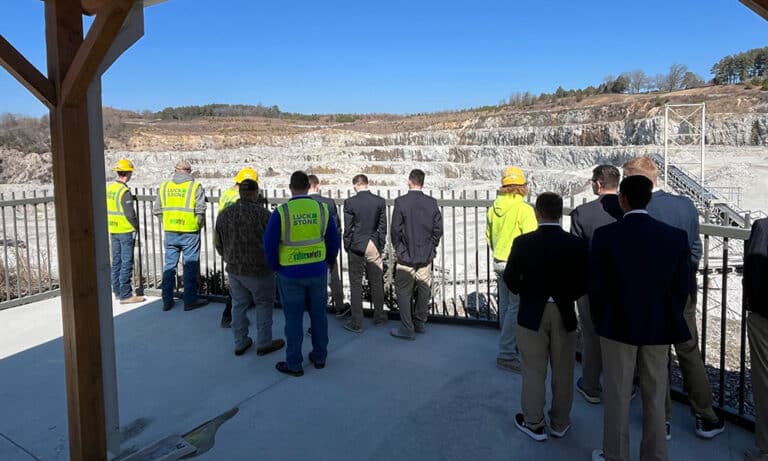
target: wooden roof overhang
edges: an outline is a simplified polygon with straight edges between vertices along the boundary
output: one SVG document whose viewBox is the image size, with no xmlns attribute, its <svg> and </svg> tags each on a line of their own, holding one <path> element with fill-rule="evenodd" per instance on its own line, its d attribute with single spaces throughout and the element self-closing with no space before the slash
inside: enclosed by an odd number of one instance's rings
<svg viewBox="0 0 768 461">
<path fill-rule="evenodd" d="M 114 366 L 114 343 L 111 327 L 111 304 L 108 280 L 100 270 L 106 250 L 106 232 L 104 209 L 104 169 L 101 109 L 100 75 L 125 48 L 143 34 L 143 18 L 136 10 L 165 0 L 45 0 L 47 78 L 0 34 L 0 64 L 50 110 L 57 239 L 59 259 L 67 396 L 70 459 L 74 461 L 103 460 L 107 458 L 108 442 L 109 403 L 105 396 L 105 381 L 110 379 L 104 368 Z M 739 0 L 746 5 L 768 21 L 768 0 Z M 87 36 L 83 35 L 82 15 L 96 15 Z M 127 30 L 132 15 L 139 17 L 132 32 Z M 115 41 L 127 34 L 125 46 L 115 48 Z M 112 355 L 103 352 L 111 347 Z"/>
<path fill-rule="evenodd" d="M 742 3 L 762 17 L 768 21 L 768 0 L 740 0 Z"/>
</svg>

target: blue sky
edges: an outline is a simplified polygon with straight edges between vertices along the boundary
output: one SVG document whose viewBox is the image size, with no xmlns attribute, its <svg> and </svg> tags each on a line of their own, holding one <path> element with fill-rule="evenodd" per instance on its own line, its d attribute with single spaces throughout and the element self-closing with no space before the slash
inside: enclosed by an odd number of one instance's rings
<svg viewBox="0 0 768 461">
<path fill-rule="evenodd" d="M 645 0 L 641 2 L 549 0 L 402 1 L 366 2 L 348 0 L 272 2 L 249 0 L 171 0 L 145 10 L 145 36 L 105 74 L 103 88 L 104 105 L 136 110 L 218 102 L 275 105 L 286 111 L 309 113 L 414 113 L 495 104 L 517 91 L 552 92 L 556 87 L 575 88 L 601 83 L 605 76 L 639 68 L 652 75 L 666 71 L 672 63 L 682 63 L 709 80 L 711 64 L 728 54 L 768 45 L 768 23 L 736 0 Z M 45 73 L 43 1 L 3 0 L 0 32 Z M 41 116 L 47 110 L 0 68 L 0 111 Z"/>
</svg>

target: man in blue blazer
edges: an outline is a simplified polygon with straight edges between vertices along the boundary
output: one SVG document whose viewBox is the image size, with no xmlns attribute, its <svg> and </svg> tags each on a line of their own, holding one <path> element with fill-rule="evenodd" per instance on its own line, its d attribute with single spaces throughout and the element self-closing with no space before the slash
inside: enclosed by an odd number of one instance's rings
<svg viewBox="0 0 768 461">
<path fill-rule="evenodd" d="M 575 300 L 586 293 L 587 242 L 564 231 L 560 225 L 563 206 L 562 198 L 555 193 L 547 192 L 538 196 L 535 208 L 539 229 L 515 238 L 504 273 L 504 281 L 512 292 L 520 296 L 516 338 L 522 361 L 522 412 L 515 416 L 515 426 L 534 440 L 543 441 L 547 436 L 544 412 L 546 391 L 545 384 L 549 362 L 551 366 L 552 401 L 549 413 L 549 434 L 559 438 L 565 436 L 571 425 L 570 415 L 573 399 L 573 380 L 575 360 L 576 325 Z"/>
<path fill-rule="evenodd" d="M 643 175 L 624 178 L 620 186 L 619 200 L 625 214 L 622 220 L 597 229 L 593 237 L 589 267 L 589 293 L 592 317 L 600 339 L 603 364 L 605 413 L 604 420 L 603 450 L 594 450 L 592 460 L 629 461 L 629 411 L 634 372 L 637 367 L 643 408 L 643 435 L 639 459 L 648 460 L 668 460 L 665 426 L 665 397 L 668 379 L 667 356 L 669 345 L 689 340 L 691 336 L 682 313 L 689 293 L 690 253 L 685 232 L 649 217 L 646 208 L 651 199 L 653 183 Z"/>
<path fill-rule="evenodd" d="M 684 311 L 684 317 L 691 335 L 691 340 L 673 344 L 682 376 L 685 390 L 695 417 L 695 434 L 700 437 L 710 439 L 723 432 L 725 427 L 723 419 L 718 417 L 712 407 L 712 391 L 699 347 L 696 314 L 697 285 L 696 274 L 702 252 L 702 246 L 700 237 L 698 212 L 690 199 L 684 196 L 672 194 L 654 187 L 652 198 L 647 208 L 650 216 L 664 223 L 685 231 L 690 252 L 691 269 L 689 273 L 689 294 Z M 642 175 L 649 178 L 656 187 L 658 180 L 658 170 L 654 161 L 645 155 L 628 160 L 623 166 L 625 176 Z M 666 432 L 667 440 L 671 440 L 671 425 L 672 407 L 670 393 L 668 388 L 666 400 Z"/>
</svg>

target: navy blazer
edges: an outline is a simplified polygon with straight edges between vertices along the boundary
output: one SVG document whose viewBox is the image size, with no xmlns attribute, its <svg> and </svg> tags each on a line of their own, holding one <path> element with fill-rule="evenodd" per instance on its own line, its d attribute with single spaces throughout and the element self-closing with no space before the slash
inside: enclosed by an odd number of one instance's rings
<svg viewBox="0 0 768 461">
<path fill-rule="evenodd" d="M 535 331 L 539 329 L 545 306 L 551 296 L 554 299 L 564 324 L 566 331 L 575 331 L 577 324 L 574 301 L 587 292 L 587 278 L 585 269 L 587 265 L 587 241 L 566 232 L 559 226 L 541 225 L 537 230 L 515 238 L 504 273 L 504 281 L 512 292 L 520 295 L 520 305 L 518 313 L 518 325 Z"/>
<path fill-rule="evenodd" d="M 743 281 L 744 287 L 744 294 L 747 304 L 747 309 L 768 318 L 768 218 L 763 218 L 755 221 L 752 226 L 750 237 L 745 246 Z"/>
<path fill-rule="evenodd" d="M 687 235 L 684 231 L 663 223 L 645 214 L 628 214 L 621 220 L 597 229 L 593 237 L 589 266 L 590 281 L 589 286 L 590 308 L 597 333 L 602 337 L 637 346 L 675 344 L 689 340 L 691 336 L 683 316 L 683 310 L 689 294 L 688 283 L 691 261 Z"/>
<path fill-rule="evenodd" d="M 344 205 L 344 227 L 343 242 L 345 250 L 360 255 L 364 255 L 369 241 L 373 242 L 380 254 L 383 254 L 386 241 L 387 230 L 386 225 L 386 204 L 383 198 L 366 190 L 360 190 L 356 195 L 345 200 Z"/>
</svg>

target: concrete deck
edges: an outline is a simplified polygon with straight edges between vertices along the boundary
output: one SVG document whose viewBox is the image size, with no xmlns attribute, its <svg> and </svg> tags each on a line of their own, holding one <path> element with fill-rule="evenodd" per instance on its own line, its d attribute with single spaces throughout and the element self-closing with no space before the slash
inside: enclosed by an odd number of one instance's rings
<svg viewBox="0 0 768 461">
<path fill-rule="evenodd" d="M 274 362 L 284 359 L 284 351 L 257 358 L 254 348 L 241 357 L 234 357 L 231 332 L 218 326 L 222 305 L 214 305 L 186 313 L 179 307 L 164 313 L 157 299 L 132 307 L 114 306 L 121 424 L 124 428 L 123 453 L 134 452 L 172 434 L 184 434 L 235 407 L 240 411 L 221 426 L 209 451 L 198 455 L 199 460 L 259 459 L 264 460 L 532 460 L 589 459 L 592 449 L 600 446 L 602 437 L 602 405 L 590 406 L 575 394 L 572 429 L 564 439 L 551 439 L 543 443 L 534 442 L 514 427 L 513 416 L 519 409 L 521 377 L 494 367 L 498 332 L 492 329 L 428 324 L 428 332 L 412 342 L 390 338 L 388 327 L 373 327 L 368 320 L 366 332 L 359 335 L 344 330 L 335 318 L 329 319 L 330 351 L 326 368 L 318 371 L 305 362 L 305 376 L 297 379 L 274 371 Z M 0 461 L 59 460 L 68 458 L 61 316 L 58 298 L 0 312 Z M 670 460 L 738 460 L 753 443 L 753 435 L 729 424 L 725 433 L 711 441 L 698 440 L 693 433 L 693 420 L 685 406 L 676 403 Z M 632 450 L 636 459 L 640 438 L 640 402 L 637 398 L 632 407 Z M 274 337 L 282 337 L 283 313 L 275 310 Z M 304 342 L 305 353 L 311 346 Z"/>
</svg>

